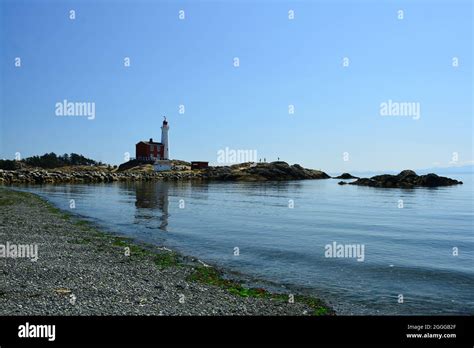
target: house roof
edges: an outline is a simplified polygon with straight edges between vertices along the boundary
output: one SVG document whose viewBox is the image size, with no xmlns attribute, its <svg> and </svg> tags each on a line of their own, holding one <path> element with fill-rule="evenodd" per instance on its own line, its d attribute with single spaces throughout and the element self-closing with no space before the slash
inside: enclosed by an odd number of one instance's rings
<svg viewBox="0 0 474 348">
<path fill-rule="evenodd" d="M 155 142 L 145 141 L 141 141 L 136 144 L 137 146 L 139 143 L 143 143 L 147 145 L 153 144 L 154 145 L 164 145 L 160 142 Z"/>
</svg>

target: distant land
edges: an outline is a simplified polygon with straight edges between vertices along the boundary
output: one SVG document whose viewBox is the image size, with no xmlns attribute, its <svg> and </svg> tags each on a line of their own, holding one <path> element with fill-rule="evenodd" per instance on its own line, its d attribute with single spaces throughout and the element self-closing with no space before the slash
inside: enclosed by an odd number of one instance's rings
<svg viewBox="0 0 474 348">
<path fill-rule="evenodd" d="M 424 173 L 429 171 L 431 172 L 435 171 L 440 173 L 459 174 L 469 174 L 474 172 L 474 164 L 471 164 L 467 165 L 460 166 L 446 167 L 437 167 L 425 169 L 421 169 L 417 172 Z"/>
</svg>

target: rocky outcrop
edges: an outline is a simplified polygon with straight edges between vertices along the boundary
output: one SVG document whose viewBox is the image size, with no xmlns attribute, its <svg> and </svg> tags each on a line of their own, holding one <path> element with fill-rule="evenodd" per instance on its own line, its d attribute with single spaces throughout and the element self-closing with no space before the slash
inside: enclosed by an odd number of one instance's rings
<svg viewBox="0 0 474 348">
<path fill-rule="evenodd" d="M 330 178 L 326 173 L 316 170 L 306 169 L 297 164 L 291 166 L 284 162 L 274 162 L 270 163 L 247 163 L 230 166 L 223 166 L 211 167 L 200 170 L 175 170 L 160 172 L 148 171 L 144 170 L 140 171 L 130 170 L 117 171 L 109 170 L 88 170 L 80 169 L 76 170 L 69 168 L 68 171 L 59 169 L 54 170 L 34 169 L 26 169 L 9 171 L 5 170 L 0 170 L 0 184 L 24 184 L 67 183 L 92 183 L 122 181 L 179 180 L 207 180 L 238 181 L 292 180 L 313 179 L 323 179 Z"/>
<path fill-rule="evenodd" d="M 413 170 L 405 170 L 396 175 L 391 175 L 387 174 L 375 176 L 368 178 L 361 178 L 348 184 L 353 185 L 388 188 L 403 188 L 426 187 L 431 187 L 448 186 L 462 184 L 462 181 L 451 179 L 446 177 L 442 177 L 432 173 L 424 175 L 417 175 Z"/>
<path fill-rule="evenodd" d="M 119 166 L 117 171 L 121 172 L 129 170 L 130 171 L 153 171 L 152 166 L 154 162 L 152 161 L 141 161 L 134 159 L 123 163 Z M 180 170 L 189 170 L 191 167 L 191 163 L 186 161 L 178 160 L 171 160 L 172 165 L 173 169 Z"/>
<path fill-rule="evenodd" d="M 118 170 L 119 171 L 121 171 L 130 170 L 139 166 L 143 164 L 144 162 L 133 159 L 135 160 L 130 160 L 119 165 Z M 148 164 L 152 164 L 152 162 L 150 160 L 149 162 L 145 162 Z"/>
<path fill-rule="evenodd" d="M 101 171 L 69 171 L 67 172 L 58 170 L 50 171 L 37 169 L 33 170 L 28 170 L 10 171 L 0 170 L 0 184 L 35 184 L 58 183 L 95 183 L 121 181 L 140 181 L 163 180 L 200 179 L 199 173 L 189 171 L 185 172 L 176 172 L 172 171 L 166 172 L 123 172 Z"/>
<path fill-rule="evenodd" d="M 331 177 L 322 171 L 321 171 L 304 168 L 297 164 L 291 165 L 285 162 L 279 161 L 278 162 L 264 163 L 247 163 L 230 166 L 220 167 L 209 167 L 203 171 L 203 177 L 209 179 L 227 180 L 254 181 L 279 180 L 292 180 L 315 179 L 326 179 Z"/>
<path fill-rule="evenodd" d="M 358 179 L 359 177 L 352 176 L 350 173 L 344 173 L 336 177 L 333 178 L 336 179 L 346 179 L 344 180 L 351 179 Z"/>
</svg>

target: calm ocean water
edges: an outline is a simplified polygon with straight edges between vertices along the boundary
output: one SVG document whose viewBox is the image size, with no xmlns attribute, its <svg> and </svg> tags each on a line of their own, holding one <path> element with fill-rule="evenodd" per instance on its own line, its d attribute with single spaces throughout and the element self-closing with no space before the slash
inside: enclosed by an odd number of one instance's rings
<svg viewBox="0 0 474 348">
<path fill-rule="evenodd" d="M 83 216 L 110 231 L 133 237 L 141 241 L 163 245 L 212 263 L 243 274 L 321 297 L 329 301 L 340 314 L 474 314 L 474 283 L 473 174 L 449 175 L 464 181 L 464 185 L 430 189 L 384 189 L 337 185 L 338 179 L 264 183 L 164 183 L 124 183 L 81 185 L 51 185 L 28 187 L 27 190 L 37 193 L 64 210 L 69 210 L 69 199 L 75 199 L 76 208 L 72 211 Z M 359 263 L 355 258 L 325 258 L 325 246 L 334 242 L 345 244 L 364 244 L 365 260 Z M 453 247 L 459 248 L 459 256 L 453 256 Z M 399 294 L 403 295 L 403 303 L 398 303 Z M 240 256 L 233 255 L 237 246 Z M 403 200 L 403 208 L 399 208 L 399 200 Z"/>
</svg>

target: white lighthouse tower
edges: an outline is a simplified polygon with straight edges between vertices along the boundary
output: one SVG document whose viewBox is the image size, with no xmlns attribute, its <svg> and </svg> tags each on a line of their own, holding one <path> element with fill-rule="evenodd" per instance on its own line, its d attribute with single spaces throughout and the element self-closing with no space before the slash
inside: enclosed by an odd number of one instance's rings
<svg viewBox="0 0 474 348">
<path fill-rule="evenodd" d="M 164 148 L 163 157 L 164 160 L 168 160 L 169 158 L 169 153 L 168 134 L 169 128 L 168 123 L 166 119 L 166 117 L 164 117 L 163 124 L 161 128 L 162 132 L 161 137 L 161 144 L 162 142 Z"/>
<path fill-rule="evenodd" d="M 163 155 L 161 159 L 155 161 L 154 166 L 153 164 L 155 172 L 156 171 L 162 171 L 171 170 L 172 168 L 172 163 L 169 159 L 169 147 L 168 136 L 169 126 L 165 116 L 163 122 L 161 129 L 162 130 L 161 139 L 161 143 L 163 147 Z"/>
</svg>

